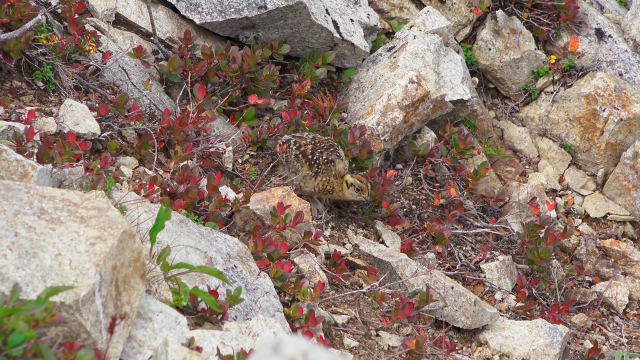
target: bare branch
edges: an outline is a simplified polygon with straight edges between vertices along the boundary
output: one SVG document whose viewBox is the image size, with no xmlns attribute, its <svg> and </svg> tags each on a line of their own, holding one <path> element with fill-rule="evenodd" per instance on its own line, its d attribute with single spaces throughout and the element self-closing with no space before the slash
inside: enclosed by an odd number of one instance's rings
<svg viewBox="0 0 640 360">
<path fill-rule="evenodd" d="M 48 12 L 43 10 L 38 15 L 28 22 L 19 28 L 13 31 L 6 33 L 0 33 L 0 44 L 15 39 L 19 38 L 28 32 L 29 30 L 42 21 L 44 16 Z"/>
</svg>

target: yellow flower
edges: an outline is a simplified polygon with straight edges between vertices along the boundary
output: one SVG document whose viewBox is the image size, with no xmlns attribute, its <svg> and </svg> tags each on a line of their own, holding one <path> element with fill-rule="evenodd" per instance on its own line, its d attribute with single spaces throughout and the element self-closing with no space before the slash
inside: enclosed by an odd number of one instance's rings
<svg viewBox="0 0 640 360">
<path fill-rule="evenodd" d="M 557 58 L 557 56 L 553 55 L 552 54 L 549 58 L 549 62 L 550 64 L 554 64 L 556 62 Z"/>
<path fill-rule="evenodd" d="M 93 54 L 97 51 L 97 47 L 96 43 L 92 40 L 89 40 L 89 41 L 86 46 L 86 50 L 90 53 L 88 54 Z"/>
</svg>

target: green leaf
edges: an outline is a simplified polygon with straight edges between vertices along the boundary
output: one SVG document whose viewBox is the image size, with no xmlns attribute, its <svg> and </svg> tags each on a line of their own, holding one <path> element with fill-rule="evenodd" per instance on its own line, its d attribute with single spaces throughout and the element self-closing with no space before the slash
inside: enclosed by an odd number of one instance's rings
<svg viewBox="0 0 640 360">
<path fill-rule="evenodd" d="M 357 74 L 357 70 L 353 69 L 347 69 L 343 71 L 342 75 L 347 78 L 355 76 Z"/>
<path fill-rule="evenodd" d="M 242 116 L 242 121 L 248 125 L 252 125 L 256 123 L 255 119 L 255 115 L 256 111 L 254 107 L 250 107 L 245 110 L 245 111 Z"/>
<path fill-rule="evenodd" d="M 212 295 L 207 292 L 197 288 L 193 288 L 192 290 L 191 288 L 190 294 L 192 294 L 196 296 L 202 300 L 212 309 L 218 312 L 223 312 L 222 308 L 217 301 Z"/>
<path fill-rule="evenodd" d="M 167 246 L 161 250 L 156 259 L 156 264 L 160 264 L 164 262 L 166 259 L 171 253 L 171 248 L 168 246 Z"/>
<path fill-rule="evenodd" d="M 193 270 L 193 271 L 212 276 L 226 283 L 226 284 L 230 284 L 230 283 L 229 279 L 225 276 L 223 272 L 217 269 L 212 267 L 202 266 L 196 266 Z"/>
<path fill-rule="evenodd" d="M 91 360 L 95 359 L 95 355 L 93 350 L 88 348 L 82 348 L 77 354 L 75 358 L 75 360 Z"/>
<path fill-rule="evenodd" d="M 7 341 L 8 348 L 11 349 L 18 347 L 22 345 L 26 342 L 27 338 L 28 337 L 24 334 L 19 332 L 14 332 L 8 336 Z"/>
<path fill-rule="evenodd" d="M 149 231 L 149 237 L 151 245 L 150 250 L 151 251 L 155 245 L 157 241 L 157 237 L 160 232 L 165 228 L 165 223 L 171 219 L 171 209 L 163 205 L 160 208 L 157 214 L 155 221 L 153 225 Z"/>
<path fill-rule="evenodd" d="M 208 222 L 204 224 L 206 225 L 205 226 L 215 230 L 219 230 L 219 226 L 214 222 Z"/>
<path fill-rule="evenodd" d="M 292 220 L 292 216 L 291 213 L 285 213 L 284 216 L 284 224 L 287 225 L 291 224 Z"/>
<path fill-rule="evenodd" d="M 34 347 L 36 351 L 38 351 L 42 357 L 43 360 L 56 360 L 55 355 L 54 357 L 53 353 L 47 344 L 43 343 L 39 344 Z"/>
<path fill-rule="evenodd" d="M 21 312 L 24 309 L 18 308 L 2 308 L 4 309 L 0 309 L 0 318 L 3 318 L 7 316 Z"/>
<path fill-rule="evenodd" d="M 47 288 L 40 293 L 35 301 L 35 304 L 39 306 L 44 305 L 50 298 L 55 296 L 63 292 L 75 288 L 72 286 L 52 286 Z"/>
</svg>

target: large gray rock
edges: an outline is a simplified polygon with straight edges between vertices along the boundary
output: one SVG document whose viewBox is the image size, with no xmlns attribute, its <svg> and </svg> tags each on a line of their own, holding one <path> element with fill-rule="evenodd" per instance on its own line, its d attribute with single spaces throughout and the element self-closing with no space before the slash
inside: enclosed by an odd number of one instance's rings
<svg viewBox="0 0 640 360">
<path fill-rule="evenodd" d="M 623 23 L 623 28 L 625 36 L 627 37 L 628 41 L 637 52 L 640 51 L 640 1 L 633 1 L 629 10 L 626 15 L 625 21 Z"/>
<path fill-rule="evenodd" d="M 562 325 L 554 325 L 542 319 L 538 319 L 530 321 L 518 321 L 502 318 L 487 327 L 479 336 L 480 340 L 488 344 L 491 349 L 508 355 L 513 359 L 557 360 L 561 358 L 569 336 L 569 329 Z"/>
<path fill-rule="evenodd" d="M 581 56 L 576 56 L 576 67 L 599 71 L 610 71 L 617 74 L 626 82 L 634 86 L 640 85 L 640 54 L 634 52 L 624 38 L 622 29 L 599 10 L 583 0 L 577 0 L 576 3 L 580 8 L 581 27 L 578 35 L 580 42 L 579 52 Z M 562 53 L 561 48 L 567 44 L 570 38 L 577 35 L 571 31 L 561 31 L 559 35 L 552 40 L 553 45 L 548 49 L 547 53 Z M 637 24 L 637 18 L 630 24 Z"/>
<path fill-rule="evenodd" d="M 223 355 L 233 354 L 240 349 L 250 350 L 255 348 L 258 343 L 264 340 L 276 339 L 290 334 L 288 327 L 285 329 L 268 317 L 259 315 L 248 321 L 233 321 L 225 322 L 221 330 L 211 330 L 201 329 L 190 331 L 188 336 L 194 338 L 196 344 L 203 348 L 202 355 L 208 358 L 215 357 L 218 348 Z"/>
<path fill-rule="evenodd" d="M 313 48 L 322 52 L 331 50 L 336 52 L 334 64 L 345 67 L 355 67 L 369 54 L 370 44 L 377 34 L 379 18 L 364 0 L 341 1 L 321 0 L 270 0 L 256 1 L 234 0 L 169 0 L 183 15 L 193 20 L 198 24 L 218 34 L 234 38 L 246 43 L 266 43 L 270 41 L 281 41 L 291 46 L 291 55 L 305 57 Z"/>
<path fill-rule="evenodd" d="M 18 154 L 8 147 L 4 145 L 0 144 L 0 180 L 6 180 L 45 186 L 57 186 L 59 182 L 55 180 L 53 176 L 53 170 L 51 166 L 43 166 Z"/>
<path fill-rule="evenodd" d="M 307 339 L 300 336 L 288 335 L 266 340 L 258 344 L 251 356 L 251 360 L 271 360 L 276 359 L 299 360 L 345 360 L 352 359 L 353 357 L 330 348 L 314 343 Z"/>
<path fill-rule="evenodd" d="M 99 124 L 87 106 L 72 99 L 66 99 L 60 107 L 58 113 L 56 120 L 58 124 L 59 130 L 65 132 L 70 131 L 76 134 L 76 135 L 88 138 L 93 138 L 99 136 L 101 132 Z"/>
<path fill-rule="evenodd" d="M 224 46 L 225 41 L 219 37 L 203 28 L 199 27 L 192 21 L 186 19 L 167 7 L 150 0 L 151 13 L 153 17 L 157 35 L 161 39 L 170 42 L 176 42 L 188 29 L 192 34 L 197 43 L 220 47 Z M 112 22 L 115 18 L 116 14 L 149 33 L 152 33 L 152 29 L 148 11 L 146 1 L 142 0 L 88 0 L 88 6 L 94 16 L 106 22 Z"/>
<path fill-rule="evenodd" d="M 357 246 L 369 263 L 379 269 L 389 282 L 398 282 L 398 286 L 406 293 L 424 291 L 428 286 L 431 295 L 438 301 L 433 303 L 433 315 L 437 318 L 457 327 L 465 329 L 475 329 L 492 323 L 498 319 L 499 315 L 498 311 L 452 279 L 436 270 L 428 269 L 405 255 L 388 248 L 383 245 L 358 236 L 351 236 L 351 241 Z"/>
<path fill-rule="evenodd" d="M 117 33 L 112 34 L 108 32 L 101 33 L 100 39 L 101 43 L 100 51 L 92 55 L 92 59 L 97 62 L 102 63 L 102 55 L 109 50 L 112 53 L 111 57 L 102 68 L 100 75 L 100 79 L 103 83 L 116 85 L 134 101 L 138 101 L 143 107 L 150 108 L 157 112 L 162 112 L 166 109 L 170 109 L 175 114 L 177 107 L 174 101 L 164 92 L 164 87 L 157 81 L 157 75 L 151 74 L 138 60 L 130 57 L 126 54 L 132 50 L 128 47 L 122 49 L 117 43 Z M 147 90 L 147 81 L 151 86 Z M 92 28 L 90 25 L 86 28 Z"/>
<path fill-rule="evenodd" d="M 478 60 L 478 69 L 491 80 L 503 95 L 513 98 L 522 97 L 520 88 L 529 83 L 533 82 L 533 72 L 536 68 L 544 65 L 546 60 L 545 54 L 537 49 L 532 35 L 515 16 L 508 16 L 500 10 L 488 16 L 485 25 L 478 34 L 473 49 L 474 53 Z"/>
<path fill-rule="evenodd" d="M 434 8 L 449 20 L 452 24 L 452 30 L 456 40 L 461 41 L 470 33 L 475 17 L 469 5 L 469 2 L 465 0 L 449 0 L 445 1 L 439 0 L 420 0 L 425 6 L 429 6 Z"/>
<path fill-rule="evenodd" d="M 412 0 L 374 0 L 370 1 L 370 5 L 385 21 L 389 22 L 393 20 L 397 21 L 400 24 L 405 24 L 412 20 L 418 13 L 419 9 Z"/>
<path fill-rule="evenodd" d="M 0 264 L 0 291 L 6 294 L 14 283 L 20 283 L 25 298 L 34 298 L 48 286 L 70 285 L 75 287 L 55 297 L 63 320 L 50 329 L 56 338 L 68 338 L 90 346 L 106 349 L 108 345 L 107 359 L 118 359 L 137 312 L 138 304 L 144 293 L 145 262 L 142 247 L 134 231 L 102 192 L 85 193 L 37 186 L 18 182 L 0 181 L 0 201 L 3 205 L 0 209 Z M 115 319 L 120 319 L 112 337 L 108 334 L 109 325 Z"/>
<path fill-rule="evenodd" d="M 569 145 L 576 151 L 572 158 L 582 169 L 595 174 L 603 167 L 608 173 L 616 165 L 621 155 L 640 135 L 640 89 L 629 86 L 615 74 L 599 72 L 593 72 L 580 79 L 570 88 L 553 95 L 543 94 L 534 102 L 524 107 L 518 115 L 526 126 L 536 133 L 542 133 L 559 143 Z"/>
<path fill-rule="evenodd" d="M 629 211 L 635 217 L 640 218 L 640 141 L 636 141 L 628 150 L 623 153 L 618 164 L 608 179 L 603 189 L 604 195 Z"/>
<path fill-rule="evenodd" d="M 187 319 L 173 308 L 157 300 L 152 295 L 145 295 L 140 303 L 136 317 L 133 326 L 122 353 L 122 359 L 149 359 L 166 340 L 170 339 L 179 343 L 187 343 L 189 330 Z"/>
<path fill-rule="evenodd" d="M 348 114 L 354 125 L 365 125 L 376 152 L 393 148 L 406 136 L 424 127 L 428 122 L 453 111 L 457 106 L 467 108 L 476 101 L 477 95 L 471 84 L 471 79 L 464 60 L 452 46 L 457 46 L 451 36 L 451 23 L 434 9 L 426 6 L 413 21 L 397 34 L 394 39 L 366 59 L 346 91 L 346 100 L 348 104 Z"/>
<path fill-rule="evenodd" d="M 232 284 L 228 285 L 208 275 L 193 273 L 181 277 L 187 285 L 203 289 L 220 287 L 221 296 L 224 296 L 225 290 L 242 286 L 242 297 L 245 301 L 229 310 L 229 319 L 233 321 L 246 321 L 261 315 L 268 317 L 271 321 L 284 329 L 289 329 L 283 313 L 282 307 L 271 281 L 267 274 L 259 271 L 247 247 L 235 238 L 195 223 L 182 215 L 174 212 L 170 221 L 166 223 L 165 229 L 158 235 L 156 249 L 161 249 L 169 245 L 172 249 L 171 259 L 174 263 L 185 262 L 194 265 L 203 265 L 217 268 L 223 272 Z M 114 191 L 113 198 L 118 200 L 127 207 L 126 217 L 134 226 L 141 237 L 145 236 L 151 227 L 160 205 L 147 202 L 133 193 L 123 194 Z"/>
<path fill-rule="evenodd" d="M 559 190 L 563 187 L 559 182 L 560 177 L 568 167 L 571 161 L 571 155 L 564 150 L 555 142 L 545 137 L 536 136 L 534 139 L 540 155 L 540 160 L 538 164 L 538 171 L 543 174 L 545 178 L 545 188 Z"/>
</svg>

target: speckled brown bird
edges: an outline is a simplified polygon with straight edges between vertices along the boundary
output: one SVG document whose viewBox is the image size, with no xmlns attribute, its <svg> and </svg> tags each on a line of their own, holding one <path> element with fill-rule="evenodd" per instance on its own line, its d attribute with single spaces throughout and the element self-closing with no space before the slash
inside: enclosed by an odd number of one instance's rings
<svg viewBox="0 0 640 360">
<path fill-rule="evenodd" d="M 368 181 L 361 176 L 348 173 L 348 162 L 342 150 L 332 139 L 311 133 L 304 132 L 285 136 L 281 140 L 278 145 L 278 151 L 281 161 L 293 176 L 291 181 L 299 193 L 316 197 L 338 200 L 360 201 L 368 199 L 370 189 Z"/>
</svg>

